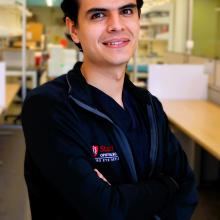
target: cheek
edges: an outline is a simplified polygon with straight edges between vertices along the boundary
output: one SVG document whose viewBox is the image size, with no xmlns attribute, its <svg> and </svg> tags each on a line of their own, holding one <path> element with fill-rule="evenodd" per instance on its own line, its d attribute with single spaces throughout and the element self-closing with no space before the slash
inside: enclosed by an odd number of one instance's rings
<svg viewBox="0 0 220 220">
<path fill-rule="evenodd" d="M 83 35 L 79 35 L 80 40 L 81 38 L 82 44 L 88 45 L 90 47 L 94 47 L 96 44 L 97 43 L 101 41 L 101 37 L 103 32 L 103 27 L 98 27 L 90 26 L 90 27 L 85 29 L 83 32 L 84 33 Z"/>
<path fill-rule="evenodd" d="M 136 22 L 133 26 L 133 28 L 135 36 L 139 36 L 140 27 L 139 23 L 137 24 Z"/>
<path fill-rule="evenodd" d="M 138 43 L 139 35 L 140 28 L 139 23 L 137 24 L 138 23 L 134 23 L 131 28 L 133 37 L 134 39 L 134 46 L 133 44 L 134 48 L 138 47 Z"/>
<path fill-rule="evenodd" d="M 129 25 L 129 29 L 136 40 L 137 37 L 138 39 L 140 28 L 139 20 L 135 22 L 131 22 Z"/>
</svg>

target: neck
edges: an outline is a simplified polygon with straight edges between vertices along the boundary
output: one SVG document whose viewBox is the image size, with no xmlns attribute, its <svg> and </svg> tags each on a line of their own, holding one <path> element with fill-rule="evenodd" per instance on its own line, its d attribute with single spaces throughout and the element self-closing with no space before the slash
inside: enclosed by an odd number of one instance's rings
<svg viewBox="0 0 220 220">
<path fill-rule="evenodd" d="M 81 67 L 81 71 L 88 84 L 89 84 L 97 88 L 105 93 L 111 97 L 122 107 L 123 107 L 122 97 L 122 93 L 124 81 L 126 64 L 125 64 L 118 66 L 113 67 L 111 66 L 105 66 L 104 68 L 101 66 L 97 66 L 87 62 L 84 62 Z"/>
</svg>

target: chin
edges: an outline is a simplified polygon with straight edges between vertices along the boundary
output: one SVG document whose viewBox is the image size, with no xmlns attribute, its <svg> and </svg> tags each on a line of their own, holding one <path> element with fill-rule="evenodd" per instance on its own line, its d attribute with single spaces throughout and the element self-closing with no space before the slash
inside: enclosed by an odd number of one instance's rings
<svg viewBox="0 0 220 220">
<path fill-rule="evenodd" d="M 123 56 L 125 57 L 119 56 L 114 56 L 112 57 L 110 58 L 112 59 L 108 59 L 108 63 L 110 63 L 114 65 L 126 65 L 129 61 L 132 56 Z"/>
<path fill-rule="evenodd" d="M 125 60 L 127 61 L 115 61 L 107 62 L 113 66 L 120 66 L 127 65 L 127 64 L 129 60 Z"/>
</svg>

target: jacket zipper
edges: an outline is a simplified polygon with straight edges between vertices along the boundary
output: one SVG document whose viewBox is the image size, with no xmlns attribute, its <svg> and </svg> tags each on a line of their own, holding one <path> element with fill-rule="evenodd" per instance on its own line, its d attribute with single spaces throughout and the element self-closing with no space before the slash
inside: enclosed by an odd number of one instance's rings
<svg viewBox="0 0 220 220">
<path fill-rule="evenodd" d="M 77 105 L 86 110 L 106 120 L 111 123 L 114 127 L 114 133 L 118 142 L 120 145 L 120 149 L 125 160 L 127 165 L 128 165 L 130 174 L 134 183 L 137 183 L 138 181 L 137 175 L 134 162 L 133 156 L 127 139 L 125 135 L 121 129 L 111 120 L 108 116 L 101 112 L 74 98 L 73 96 L 69 95 L 69 96 Z"/>
<path fill-rule="evenodd" d="M 133 182 L 138 182 L 138 180 L 134 162 L 133 156 L 127 139 L 124 133 L 108 116 L 101 112 L 76 99 L 71 95 L 68 96 L 77 104 L 77 105 L 86 110 L 110 122 L 115 128 L 114 133 L 117 139 L 121 146 L 120 149 L 129 168 L 129 169 L 132 179 Z M 156 160 L 159 146 L 158 135 L 158 131 L 155 114 L 153 110 L 154 107 L 151 95 L 149 95 L 150 101 L 150 105 L 147 105 L 147 112 L 149 116 L 150 124 L 150 140 L 151 138 L 150 154 L 151 168 L 149 173 L 149 177 L 151 177 L 155 169 L 156 164 Z M 66 74 L 66 77 L 67 83 L 69 87 L 69 94 L 72 88 L 68 78 L 68 74 Z"/>
</svg>

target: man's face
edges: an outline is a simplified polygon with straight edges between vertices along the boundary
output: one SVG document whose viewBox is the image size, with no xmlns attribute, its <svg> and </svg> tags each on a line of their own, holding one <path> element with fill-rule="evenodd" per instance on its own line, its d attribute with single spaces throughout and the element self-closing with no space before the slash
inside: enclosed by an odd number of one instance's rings
<svg viewBox="0 0 220 220">
<path fill-rule="evenodd" d="M 130 58 L 133 54 L 136 47 L 138 38 L 139 30 L 139 20 L 138 11 L 136 5 L 136 0 L 79 0 L 80 4 L 79 12 L 78 17 L 78 24 L 74 31 L 75 32 L 75 36 L 74 40 L 76 43 L 80 42 L 83 49 L 84 57 L 84 61 L 92 63 L 99 66 L 104 66 L 108 65 L 113 66 L 125 64 L 129 61 Z"/>
</svg>

